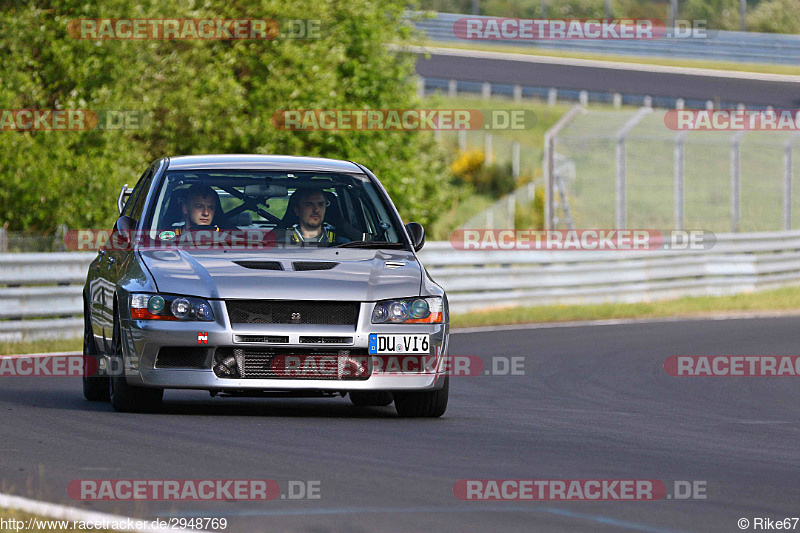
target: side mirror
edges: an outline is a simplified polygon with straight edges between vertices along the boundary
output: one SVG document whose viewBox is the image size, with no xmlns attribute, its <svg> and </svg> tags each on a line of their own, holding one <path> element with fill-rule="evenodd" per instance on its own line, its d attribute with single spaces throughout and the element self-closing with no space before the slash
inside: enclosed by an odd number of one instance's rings
<svg viewBox="0 0 800 533">
<path fill-rule="evenodd" d="M 425 243 L 425 232 L 423 227 L 421 224 L 414 222 L 409 222 L 405 227 L 409 234 L 411 238 L 413 247 L 415 251 L 419 251 L 423 247 Z"/>
<path fill-rule="evenodd" d="M 128 216 L 120 216 L 115 223 L 114 231 L 117 235 L 117 238 L 126 243 L 131 242 L 131 233 L 135 230 L 136 220 Z"/>
</svg>

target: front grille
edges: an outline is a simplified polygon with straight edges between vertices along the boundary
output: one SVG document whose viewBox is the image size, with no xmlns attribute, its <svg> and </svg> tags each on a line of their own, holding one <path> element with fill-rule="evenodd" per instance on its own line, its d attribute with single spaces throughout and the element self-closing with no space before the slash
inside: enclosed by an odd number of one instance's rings
<svg viewBox="0 0 800 533">
<path fill-rule="evenodd" d="M 251 269 L 274 270 L 282 271 L 283 267 L 281 263 L 277 261 L 249 261 L 243 260 L 241 261 L 234 261 L 234 263 L 245 268 Z"/>
<path fill-rule="evenodd" d="M 155 363 L 155 368 L 187 368 L 200 369 L 205 368 L 207 350 L 190 347 L 161 347 L 158 352 Z"/>
<path fill-rule="evenodd" d="M 292 264 L 295 271 L 327 270 L 331 269 L 337 266 L 340 263 L 334 262 L 293 262 Z"/>
<path fill-rule="evenodd" d="M 349 325 L 355 327 L 357 323 L 359 308 L 359 302 L 333 302 L 258 300 L 226 300 L 226 307 L 232 324 L 301 324 L 324 325 Z"/>
<path fill-rule="evenodd" d="M 248 343 L 264 343 L 285 344 L 289 342 L 289 336 L 276 336 L 254 335 L 235 335 L 235 342 Z"/>
<path fill-rule="evenodd" d="M 320 336 L 299 336 L 299 343 L 326 344 L 353 344 L 353 337 Z"/>
<path fill-rule="evenodd" d="M 315 349 L 254 347 L 252 348 L 220 348 L 216 350 L 214 370 L 218 377 L 226 378 L 261 379 L 311 379 L 334 380 L 365 380 L 370 377 L 372 369 L 372 359 L 366 349 L 337 350 L 333 349 Z"/>
</svg>

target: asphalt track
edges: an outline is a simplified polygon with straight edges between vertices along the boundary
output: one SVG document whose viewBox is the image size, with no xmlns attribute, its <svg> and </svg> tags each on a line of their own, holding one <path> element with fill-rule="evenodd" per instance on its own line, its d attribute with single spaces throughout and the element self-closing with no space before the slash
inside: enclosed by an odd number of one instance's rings
<svg viewBox="0 0 800 533">
<path fill-rule="evenodd" d="M 422 77 L 505 84 L 519 84 L 523 86 L 565 89 L 677 98 L 759 106 L 772 106 L 778 109 L 793 109 L 800 106 L 800 83 L 793 81 L 780 81 L 764 79 L 720 77 L 712 75 L 692 75 L 666 70 L 661 72 L 569 64 L 560 64 L 561 58 L 546 59 L 534 61 L 524 60 L 524 55 L 518 56 L 523 60 L 513 60 L 511 54 L 499 54 L 495 57 L 472 57 L 474 52 L 452 50 L 446 54 L 431 52 L 429 57 L 419 57 L 416 64 L 416 73 Z"/>
<path fill-rule="evenodd" d="M 736 320 L 700 320 L 454 334 L 452 354 L 491 356 L 525 356 L 525 376 L 484 376 L 453 378 L 448 413 L 439 420 L 398 419 L 392 408 L 355 408 L 345 399 L 213 399 L 203 392 L 167 392 L 161 414 L 118 414 L 107 405 L 84 402 L 76 378 L 0 378 L 0 491 L 111 513 L 146 518 L 174 516 L 228 517 L 228 531 L 655 531 L 738 531 L 737 519 L 800 517 L 800 378 L 684 378 L 667 376 L 662 364 L 669 355 L 787 355 L 798 354 L 800 317 Z M 284 490 L 289 480 L 321 480 L 321 499 L 300 501 L 175 503 L 73 502 L 65 495 L 69 480 L 90 479 L 275 479 Z M 474 502 L 455 499 L 452 486 L 458 479 L 659 479 L 671 487 L 674 480 L 706 481 L 706 500 L 531 502 Z"/>
</svg>

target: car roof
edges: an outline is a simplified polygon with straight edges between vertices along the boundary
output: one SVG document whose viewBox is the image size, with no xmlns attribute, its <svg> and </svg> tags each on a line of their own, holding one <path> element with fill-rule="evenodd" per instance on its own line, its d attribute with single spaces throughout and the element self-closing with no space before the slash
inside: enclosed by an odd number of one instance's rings
<svg viewBox="0 0 800 533">
<path fill-rule="evenodd" d="M 354 163 L 349 161 L 322 158 L 278 155 L 236 154 L 214 154 L 170 157 L 168 170 L 211 169 L 264 170 L 328 171 L 333 172 L 363 173 L 362 169 Z"/>
</svg>

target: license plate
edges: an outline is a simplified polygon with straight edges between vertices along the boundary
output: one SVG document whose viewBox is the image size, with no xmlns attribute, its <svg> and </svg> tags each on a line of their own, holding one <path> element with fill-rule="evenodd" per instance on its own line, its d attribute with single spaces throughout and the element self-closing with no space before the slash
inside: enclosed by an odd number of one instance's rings
<svg viewBox="0 0 800 533">
<path fill-rule="evenodd" d="M 428 354 L 430 350 L 429 334 L 370 334 L 369 339 L 369 354 L 374 355 L 403 353 L 404 354 Z"/>
</svg>

